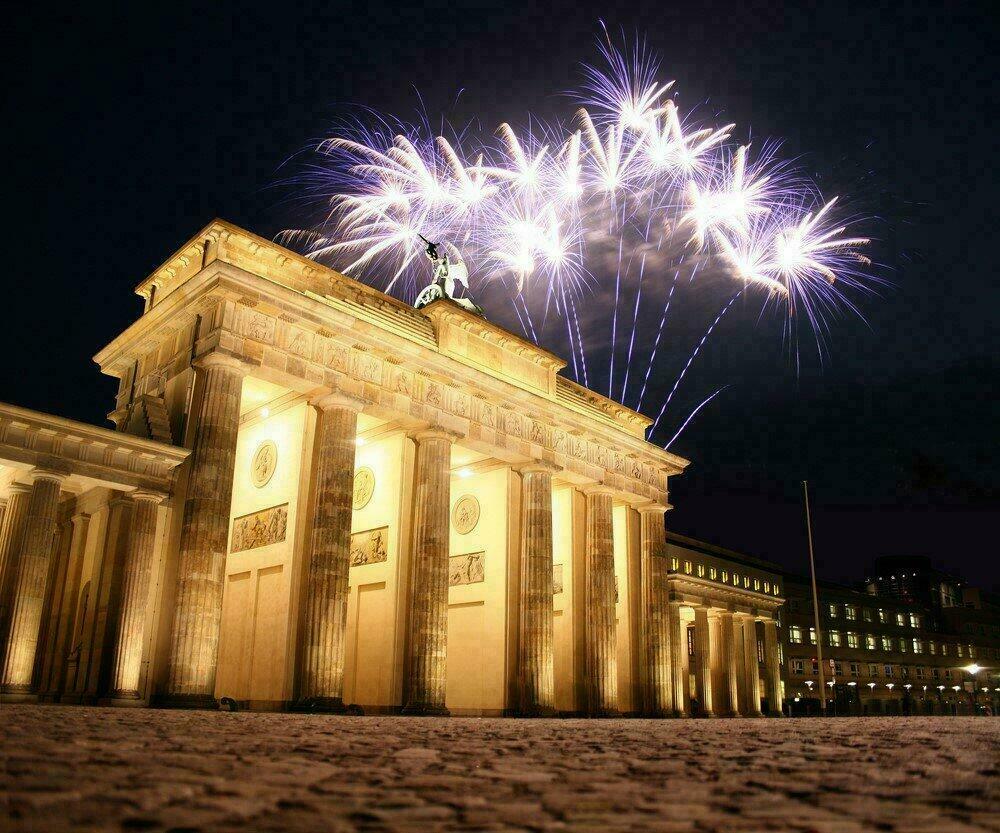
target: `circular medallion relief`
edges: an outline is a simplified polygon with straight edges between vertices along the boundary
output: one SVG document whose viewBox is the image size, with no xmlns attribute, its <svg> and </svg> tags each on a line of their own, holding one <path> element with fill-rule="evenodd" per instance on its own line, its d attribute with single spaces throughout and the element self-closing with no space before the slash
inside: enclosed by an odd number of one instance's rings
<svg viewBox="0 0 1000 833">
<path fill-rule="evenodd" d="M 466 494 L 460 497 L 455 503 L 452 514 L 452 522 L 458 534 L 467 534 L 474 530 L 478 523 L 480 516 L 480 504 L 474 496 Z"/>
<path fill-rule="evenodd" d="M 277 449 L 274 441 L 268 440 L 261 443 L 254 452 L 251 465 L 251 479 L 254 486 L 260 488 L 267 484 L 275 471 L 277 460 Z"/>
<path fill-rule="evenodd" d="M 373 495 L 375 484 L 375 475 L 371 468 L 367 467 L 362 467 L 357 469 L 354 476 L 353 505 L 353 509 L 358 510 L 364 508 L 370 501 Z"/>
</svg>

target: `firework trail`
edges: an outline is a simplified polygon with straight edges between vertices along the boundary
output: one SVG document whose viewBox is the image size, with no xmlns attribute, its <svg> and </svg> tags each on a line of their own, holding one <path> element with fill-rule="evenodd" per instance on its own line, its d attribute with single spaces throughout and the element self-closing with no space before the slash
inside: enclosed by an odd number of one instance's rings
<svg viewBox="0 0 1000 833">
<path fill-rule="evenodd" d="M 520 132 L 507 121 L 491 136 L 456 134 L 451 140 L 420 127 L 377 118 L 374 127 L 356 126 L 324 141 L 315 149 L 319 157 L 296 184 L 311 198 L 321 200 L 328 213 L 317 229 L 285 232 L 282 240 L 352 276 L 411 300 L 428 279 L 421 236 L 447 244 L 452 259 L 465 258 L 475 291 L 493 283 L 506 290 L 523 333 L 537 343 L 547 340 L 550 306 L 561 323 L 558 338 L 568 340 L 573 376 L 589 386 L 587 353 L 606 356 L 607 395 L 641 409 L 652 383 L 666 390 L 666 381 L 656 369 L 665 325 L 681 272 L 688 271 L 690 292 L 700 293 L 704 274 L 720 276 L 741 286 L 697 342 L 660 407 L 651 431 L 656 431 L 675 393 L 716 325 L 744 291 L 791 317 L 801 312 L 814 332 L 823 333 L 828 319 L 842 311 L 858 312 L 849 295 L 873 281 L 863 270 L 871 263 L 860 251 L 869 240 L 847 232 L 852 221 L 835 218 L 837 199 L 824 200 L 816 187 L 779 157 L 777 144 L 764 144 L 756 151 L 732 141 L 735 125 L 700 124 L 684 116 L 673 97 L 673 81 L 661 78 L 658 59 L 641 43 L 618 50 L 604 31 L 598 64 L 584 67 L 579 109 L 565 127 L 529 119 L 530 129 Z M 610 322 L 591 328 L 578 315 L 587 296 L 611 293 Z M 644 345 L 639 335 L 647 306 L 660 318 L 654 341 Z M 631 333 L 619 351 L 619 306 L 632 305 Z M 630 373 L 635 360 L 646 361 L 645 373 Z M 683 422 L 683 428 L 717 391 Z"/>
</svg>

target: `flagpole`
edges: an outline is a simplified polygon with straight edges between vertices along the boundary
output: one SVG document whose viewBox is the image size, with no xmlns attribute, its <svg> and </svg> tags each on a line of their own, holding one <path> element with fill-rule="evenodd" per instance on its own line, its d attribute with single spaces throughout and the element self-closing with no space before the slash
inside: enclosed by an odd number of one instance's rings
<svg viewBox="0 0 1000 833">
<path fill-rule="evenodd" d="M 820 624 L 820 616 L 814 555 L 809 501 L 808 482 L 803 479 L 802 483 L 805 502 L 805 511 L 811 575 L 817 657 L 819 677 L 821 713 L 826 716 L 825 683 L 825 678 L 822 649 L 822 636 Z"/>
</svg>

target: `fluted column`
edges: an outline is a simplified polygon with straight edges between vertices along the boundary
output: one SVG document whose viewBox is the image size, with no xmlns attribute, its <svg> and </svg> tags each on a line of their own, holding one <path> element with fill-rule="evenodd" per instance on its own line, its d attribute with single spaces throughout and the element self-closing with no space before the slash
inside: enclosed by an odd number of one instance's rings
<svg viewBox="0 0 1000 833">
<path fill-rule="evenodd" d="M 130 494 L 133 507 L 128 534 L 127 550 L 123 567 L 120 601 L 111 669 L 110 696 L 119 699 L 136 699 L 140 697 L 140 678 L 148 602 L 150 578 L 155 544 L 157 508 L 165 497 L 162 493 L 138 490 Z"/>
<path fill-rule="evenodd" d="M 593 716 L 608 716 L 618 713 L 617 625 L 616 618 L 612 495 L 609 488 L 596 487 L 586 491 L 586 620 L 585 629 L 588 702 L 588 713 Z"/>
<path fill-rule="evenodd" d="M 0 668 L 2 668 L 6 650 L 10 611 L 10 604 L 20 551 L 25 519 L 30 498 L 31 486 L 27 484 L 15 483 L 10 486 L 10 491 L 2 526 L 0 526 Z"/>
<path fill-rule="evenodd" d="M 778 643 L 777 639 L 776 622 L 773 618 L 764 619 L 764 641 L 765 679 L 770 715 L 777 716 L 782 716 L 782 701 L 780 671 Z"/>
<path fill-rule="evenodd" d="M 700 704 L 700 717 L 714 717 L 714 702 L 712 684 L 712 656 L 708 608 L 699 605 L 695 610 L 695 657 L 696 665 L 695 670 L 697 691 Z"/>
<path fill-rule="evenodd" d="M 743 626 L 744 658 L 744 671 L 746 683 L 747 701 L 748 707 L 747 716 L 763 716 L 760 707 L 758 658 L 755 618 L 751 616 L 741 616 Z"/>
<path fill-rule="evenodd" d="M 652 505 L 639 508 L 641 547 L 640 566 L 645 642 L 645 669 L 646 711 L 650 716 L 659 717 L 672 716 L 676 711 L 673 695 L 671 650 L 673 635 L 670 631 L 668 593 L 666 585 L 667 568 L 664 517 L 666 507 Z"/>
<path fill-rule="evenodd" d="M 413 535 L 411 599 L 410 606 L 407 675 L 403 714 L 445 715 L 449 713 L 446 707 L 448 578 L 449 552 L 450 463 L 453 434 L 444 431 L 430 430 L 416 434 L 415 482 L 413 496 Z"/>
<path fill-rule="evenodd" d="M 520 614 L 518 669 L 520 700 L 519 708 L 521 716 L 544 716 L 554 714 L 554 659 L 552 496 L 552 475 L 557 467 L 540 461 L 520 469 L 522 481 L 521 509 Z"/>
<path fill-rule="evenodd" d="M 668 605 L 668 630 L 670 642 L 669 649 L 673 703 L 673 714 L 680 717 L 687 716 L 685 705 L 685 688 L 687 684 L 687 676 L 684 670 L 684 654 L 687 650 L 686 639 L 682 633 L 681 610 L 681 603 L 670 601 Z"/>
<path fill-rule="evenodd" d="M 30 692 L 50 568 L 56 525 L 56 516 L 61 484 L 65 478 L 64 474 L 35 469 L 33 473 L 34 480 L 24 522 L 20 551 L 12 586 L 10 621 L 2 680 L 3 691 L 7 693 L 26 693 Z"/>
<path fill-rule="evenodd" d="M 721 656 L 723 676 L 726 714 L 730 716 L 739 716 L 740 712 L 738 680 L 739 676 L 739 669 L 737 663 L 737 653 L 735 641 L 737 624 L 731 612 L 725 611 L 720 614 L 721 634 Z"/>
<path fill-rule="evenodd" d="M 228 533 L 244 367 L 239 361 L 213 352 L 201 359 L 196 372 L 203 377 L 202 394 L 187 486 L 179 548 L 177 594 L 173 621 L 168 678 L 163 705 L 213 708 L 216 704 L 214 694 Z"/>
<path fill-rule="evenodd" d="M 337 394 L 330 394 L 317 401 L 316 460 L 312 495 L 313 523 L 308 556 L 308 569 L 299 676 L 299 708 L 312 711 L 340 712 L 344 710 L 343 693 L 350 559 L 350 552 L 357 421 L 363 403 Z"/>
</svg>

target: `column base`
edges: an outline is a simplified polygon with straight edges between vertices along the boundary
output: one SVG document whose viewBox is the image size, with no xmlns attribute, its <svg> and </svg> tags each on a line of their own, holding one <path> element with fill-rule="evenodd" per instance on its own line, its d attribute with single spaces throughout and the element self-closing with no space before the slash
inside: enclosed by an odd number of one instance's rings
<svg viewBox="0 0 1000 833">
<path fill-rule="evenodd" d="M 211 710 L 218 711 L 220 707 L 219 701 L 211 695 L 203 694 L 165 694 L 157 697 L 151 703 L 154 707 L 161 708 L 201 710 Z"/>
<path fill-rule="evenodd" d="M 615 709 L 601 709 L 586 715 L 587 717 L 597 719 L 613 719 L 622 717 L 622 713 Z"/>
<path fill-rule="evenodd" d="M 450 712 L 446 707 L 432 704 L 421 704 L 408 704 L 404 706 L 400 713 L 405 716 L 436 716 L 445 717 L 450 716 Z"/>
<path fill-rule="evenodd" d="M 106 698 L 99 699 L 97 705 L 119 708 L 144 708 L 149 706 L 148 702 L 137 696 L 119 696 L 113 695 Z"/>
<path fill-rule="evenodd" d="M 295 712 L 333 714 L 339 714 L 358 713 L 354 710 L 361 707 L 350 707 L 345 705 L 341 697 L 308 697 L 299 699 L 292 705 L 291 710 Z"/>
<path fill-rule="evenodd" d="M 18 687 L 0 688 L 0 702 L 13 704 L 16 703 L 35 703 L 39 702 L 39 696 L 28 689 L 22 690 Z"/>
<path fill-rule="evenodd" d="M 517 716 L 523 718 L 553 718 L 558 716 L 556 709 L 551 706 L 534 705 L 529 707 L 522 709 L 517 712 Z"/>
</svg>

